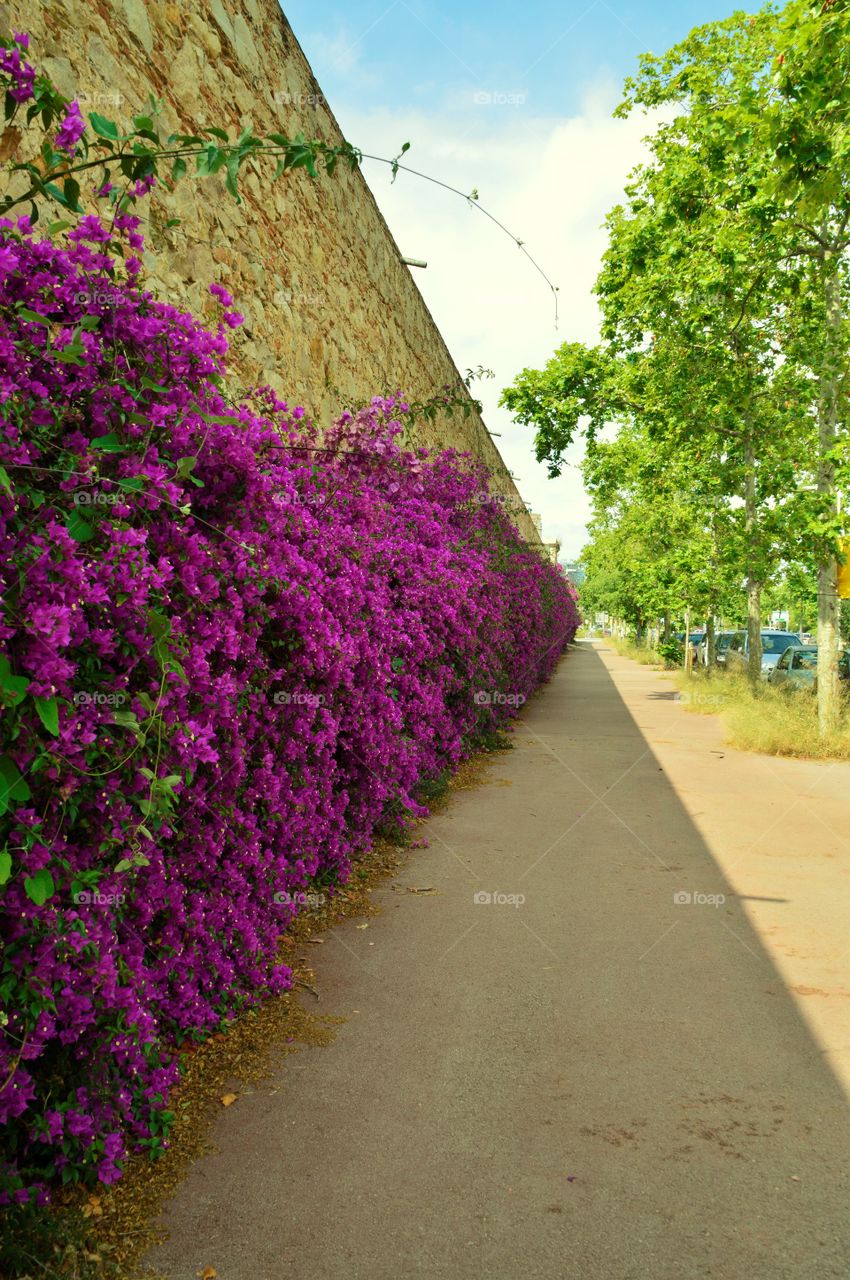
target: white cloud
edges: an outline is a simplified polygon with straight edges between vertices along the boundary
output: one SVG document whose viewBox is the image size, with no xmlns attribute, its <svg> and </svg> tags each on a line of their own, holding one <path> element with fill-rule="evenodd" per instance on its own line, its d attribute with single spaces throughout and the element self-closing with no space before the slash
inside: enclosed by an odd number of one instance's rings
<svg viewBox="0 0 850 1280">
<path fill-rule="evenodd" d="M 554 329 L 554 300 L 544 281 L 510 239 L 464 200 L 403 172 L 392 185 L 387 167 L 366 161 L 364 172 L 404 255 L 428 260 L 428 269 L 413 274 L 460 370 L 481 365 L 495 370 L 496 379 L 476 384 L 475 393 L 484 403 L 487 425 L 502 436 L 497 441 L 507 465 L 517 474 L 521 493 L 543 517 L 544 536 L 561 538 L 565 558 L 577 554 L 584 541 L 589 508 L 575 464 L 557 480 L 547 480 L 545 468 L 534 460 L 531 430 L 514 425 L 497 403 L 500 392 L 523 367 L 540 367 L 562 341 L 594 341 L 598 333 L 598 312 L 592 289 L 607 239 L 601 224 L 610 208 L 620 200 L 627 174 L 643 158 L 642 138 L 648 131 L 645 119 L 613 120 L 610 113 L 619 99 L 619 87 L 608 81 L 597 83 L 585 97 L 580 115 L 570 118 L 533 117 L 528 104 L 435 102 L 433 112 L 362 112 L 334 104 L 347 137 L 368 152 L 393 157 L 407 139 L 413 144 L 405 159 L 410 165 L 466 192 L 478 189 L 481 203 L 522 240 L 549 277 L 559 286 L 560 329 Z M 573 465 L 582 457 L 579 443 L 569 455 Z"/>
<path fill-rule="evenodd" d="M 335 35 L 330 36 L 320 31 L 313 34 L 311 38 L 311 46 L 314 51 L 316 63 L 333 71 L 338 76 L 349 79 L 357 78 L 360 84 L 373 84 L 376 78 L 364 70 L 361 64 L 363 49 L 363 36 L 354 36 L 346 29 L 340 29 Z"/>
</svg>

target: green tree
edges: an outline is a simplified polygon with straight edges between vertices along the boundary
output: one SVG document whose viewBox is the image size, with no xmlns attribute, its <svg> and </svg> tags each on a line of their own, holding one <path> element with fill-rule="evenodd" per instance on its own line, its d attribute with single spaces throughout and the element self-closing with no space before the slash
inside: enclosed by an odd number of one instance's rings
<svg viewBox="0 0 850 1280">
<path fill-rule="evenodd" d="M 646 57 L 620 111 L 673 105 L 679 114 L 662 132 L 690 152 L 706 176 L 708 202 L 760 249 L 754 260 L 754 291 L 785 288 L 789 323 L 783 354 L 810 373 L 812 412 L 817 424 L 814 496 L 809 504 L 809 531 L 816 545 L 818 581 L 819 716 L 822 733 L 835 724 L 839 707 L 837 676 L 838 618 L 836 539 L 841 531 L 837 491 L 847 432 L 847 345 L 848 249 L 850 238 L 850 7 L 847 0 L 795 0 L 779 13 L 769 8 L 752 18 L 739 13 L 724 22 L 701 27 L 662 58 Z"/>
</svg>

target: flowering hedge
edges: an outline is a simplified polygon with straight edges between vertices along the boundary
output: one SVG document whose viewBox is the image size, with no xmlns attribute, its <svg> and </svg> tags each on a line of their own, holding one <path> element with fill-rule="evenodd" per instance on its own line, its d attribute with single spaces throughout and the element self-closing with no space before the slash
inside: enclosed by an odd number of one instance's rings
<svg viewBox="0 0 850 1280">
<path fill-rule="evenodd" d="M 0 223 L 0 629 L 2 900 L 0 1095 L 4 1197 L 23 1202 L 57 1180 L 116 1180 L 128 1149 L 158 1148 L 168 1132 L 167 1093 L 177 1080 L 179 1048 L 291 980 L 277 943 L 309 889 L 332 892 L 379 828 L 422 814 L 421 788 L 475 748 L 552 669 L 578 623 L 573 591 L 562 573 L 527 548 L 490 492 L 484 470 L 463 455 L 403 449 L 398 441 L 407 407 L 396 398 L 379 398 L 322 434 L 265 388 L 233 407 L 225 392 L 226 329 L 240 322 L 224 289 L 214 287 L 224 310 L 215 332 L 138 288 L 136 256 L 119 282 L 109 236 L 126 235 L 134 254 L 141 246 L 135 217 L 118 213 L 109 224 L 87 216 L 58 243 L 38 236 L 26 218 Z"/>
</svg>

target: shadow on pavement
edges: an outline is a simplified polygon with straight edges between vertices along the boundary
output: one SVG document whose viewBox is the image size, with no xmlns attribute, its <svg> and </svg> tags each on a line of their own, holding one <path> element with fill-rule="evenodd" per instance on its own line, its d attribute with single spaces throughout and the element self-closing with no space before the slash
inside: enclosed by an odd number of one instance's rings
<svg viewBox="0 0 850 1280">
<path fill-rule="evenodd" d="M 456 793 L 449 807 L 426 824 L 432 847 L 412 855 L 396 886 L 379 892 L 384 914 L 365 930 L 349 923 L 330 933 L 314 964 L 325 1011 L 348 1018 L 333 1045 L 291 1056 L 268 1086 L 223 1113 L 216 1134 L 219 1152 L 199 1161 L 164 1216 L 172 1237 L 148 1259 L 172 1280 L 191 1280 L 209 1264 L 223 1280 L 396 1280 L 400 1277 L 512 1280 L 811 1280 L 847 1276 L 850 1236 L 847 1211 L 848 1103 L 736 899 L 591 645 L 579 645 L 518 722 L 514 750 L 495 759 L 484 785 Z M 425 885 L 435 893 L 404 893 L 405 887 Z"/>
</svg>

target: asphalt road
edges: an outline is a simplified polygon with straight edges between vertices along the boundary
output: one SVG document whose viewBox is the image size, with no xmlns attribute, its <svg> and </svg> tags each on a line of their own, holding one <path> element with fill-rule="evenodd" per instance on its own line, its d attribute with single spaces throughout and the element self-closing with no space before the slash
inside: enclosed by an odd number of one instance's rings
<svg viewBox="0 0 850 1280">
<path fill-rule="evenodd" d="M 725 751 L 716 720 L 689 716 L 659 675 L 586 644 L 569 653 L 550 685 L 524 709 L 513 751 L 498 755 L 481 787 L 461 792 L 426 826 L 431 848 L 413 853 L 397 885 L 436 887 L 432 895 L 379 890 L 384 912 L 363 931 L 350 921 L 332 932 L 314 960 L 324 1011 L 346 1017 L 334 1044 L 287 1056 L 275 1079 L 222 1113 L 214 1137 L 219 1151 L 198 1161 L 164 1215 L 170 1238 L 146 1259 L 172 1280 L 192 1280 L 209 1265 L 221 1280 L 692 1280 L 823 1280 L 850 1275 L 848 1079 L 850 930 L 846 830 L 849 769 L 746 757 Z"/>
</svg>

